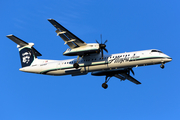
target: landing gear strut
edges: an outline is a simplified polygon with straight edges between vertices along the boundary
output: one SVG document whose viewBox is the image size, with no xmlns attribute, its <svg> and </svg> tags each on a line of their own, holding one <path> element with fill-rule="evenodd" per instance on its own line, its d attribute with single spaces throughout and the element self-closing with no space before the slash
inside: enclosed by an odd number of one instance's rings
<svg viewBox="0 0 180 120">
<path fill-rule="evenodd" d="M 105 81 L 102 85 L 103 88 L 106 89 L 108 88 L 107 82 L 109 81 L 112 76 L 106 76 Z M 109 78 L 108 79 L 108 77 L 109 77 Z"/>
<path fill-rule="evenodd" d="M 163 70 L 164 68 L 164 64 L 163 62 L 160 66 Z"/>
</svg>

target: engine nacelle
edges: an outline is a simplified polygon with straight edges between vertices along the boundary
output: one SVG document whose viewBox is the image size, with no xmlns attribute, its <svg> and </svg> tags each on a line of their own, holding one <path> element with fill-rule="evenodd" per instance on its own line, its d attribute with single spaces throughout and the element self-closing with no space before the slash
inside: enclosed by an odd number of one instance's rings
<svg viewBox="0 0 180 120">
<path fill-rule="evenodd" d="M 63 54 L 63 55 L 68 56 L 75 56 L 80 55 L 81 56 L 94 53 L 99 53 L 99 44 L 95 44 L 97 43 L 93 44 L 88 44 L 84 46 L 79 47 L 71 49 L 69 47 Z"/>
</svg>

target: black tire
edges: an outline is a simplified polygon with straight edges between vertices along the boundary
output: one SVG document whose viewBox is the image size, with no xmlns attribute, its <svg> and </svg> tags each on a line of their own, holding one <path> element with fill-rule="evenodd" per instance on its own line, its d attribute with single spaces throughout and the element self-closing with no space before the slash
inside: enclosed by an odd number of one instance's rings
<svg viewBox="0 0 180 120">
<path fill-rule="evenodd" d="M 102 86 L 105 90 L 106 89 L 108 88 L 108 85 L 105 83 L 103 83 Z"/>
<path fill-rule="evenodd" d="M 79 69 L 79 64 L 78 63 L 74 63 L 73 66 L 73 67 L 77 69 L 78 67 Z"/>
<path fill-rule="evenodd" d="M 162 67 L 160 68 L 164 69 L 164 65 L 163 64 L 159 66 Z"/>
</svg>

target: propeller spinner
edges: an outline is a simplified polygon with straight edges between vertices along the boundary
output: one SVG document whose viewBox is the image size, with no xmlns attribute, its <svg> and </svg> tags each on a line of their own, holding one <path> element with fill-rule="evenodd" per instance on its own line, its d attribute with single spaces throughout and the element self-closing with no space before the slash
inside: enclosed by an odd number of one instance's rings
<svg viewBox="0 0 180 120">
<path fill-rule="evenodd" d="M 101 37 L 101 45 L 97 40 L 95 41 L 99 44 L 99 48 L 101 52 L 102 58 L 103 60 L 103 50 L 105 50 L 108 54 L 108 49 L 107 51 L 106 46 L 105 43 L 108 41 L 106 40 L 103 45 L 102 43 L 102 33 L 100 37 Z"/>
</svg>

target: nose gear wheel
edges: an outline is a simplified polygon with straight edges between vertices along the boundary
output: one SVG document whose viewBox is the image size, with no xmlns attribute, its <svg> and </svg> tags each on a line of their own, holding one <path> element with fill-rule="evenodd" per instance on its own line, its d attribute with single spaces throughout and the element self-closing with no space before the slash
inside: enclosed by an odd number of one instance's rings
<svg viewBox="0 0 180 120">
<path fill-rule="evenodd" d="M 164 65 L 163 63 L 159 66 L 163 69 L 164 69 Z"/>
</svg>

